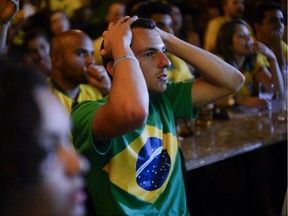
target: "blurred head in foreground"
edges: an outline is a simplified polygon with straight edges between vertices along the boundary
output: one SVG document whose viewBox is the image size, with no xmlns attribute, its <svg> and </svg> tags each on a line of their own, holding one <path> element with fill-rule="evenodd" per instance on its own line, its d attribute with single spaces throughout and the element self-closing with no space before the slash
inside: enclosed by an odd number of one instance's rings
<svg viewBox="0 0 288 216">
<path fill-rule="evenodd" d="M 1 124 L 0 161 L 0 183 L 1 187 L 0 204 L 0 215 L 7 216 L 20 216 L 24 215 L 35 216 L 47 215 L 52 216 L 80 216 L 85 214 L 85 210 L 84 203 L 86 194 L 83 191 L 84 184 L 81 173 L 87 170 L 88 166 L 86 160 L 77 154 L 71 147 L 69 133 L 69 117 L 64 109 L 54 96 L 41 74 L 33 69 L 12 63 L 6 60 L 0 59 L 0 120 Z"/>
</svg>

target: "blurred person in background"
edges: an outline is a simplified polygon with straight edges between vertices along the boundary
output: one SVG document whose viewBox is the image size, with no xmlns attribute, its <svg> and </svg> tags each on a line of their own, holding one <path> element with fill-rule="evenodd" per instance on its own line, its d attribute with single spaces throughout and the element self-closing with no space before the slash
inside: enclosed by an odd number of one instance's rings
<svg viewBox="0 0 288 216">
<path fill-rule="evenodd" d="M 183 25 L 183 15 L 179 7 L 174 4 L 171 4 L 171 16 L 173 23 L 173 31 L 175 35 L 176 36 L 188 42 L 189 43 L 199 47 L 201 47 L 200 38 L 197 32 L 196 32 L 192 29 L 191 28 L 187 29 L 186 26 Z"/>
<path fill-rule="evenodd" d="M 287 59 L 288 61 L 287 51 L 288 45 L 282 40 L 284 32 L 284 16 L 282 10 L 281 5 L 275 2 L 268 2 L 264 3 L 258 5 L 254 14 L 254 22 L 255 36 L 256 40 L 260 41 L 272 50 L 276 56 L 279 66 L 282 71 L 287 71 Z"/>
<path fill-rule="evenodd" d="M 287 0 L 282 0 L 281 2 L 282 10 L 284 18 L 284 29 L 283 40 L 287 45 L 287 39 L 288 41 L 287 34 L 287 11 L 288 9 L 287 4 Z"/>
<path fill-rule="evenodd" d="M 107 12 L 105 17 L 105 21 L 102 26 L 103 27 L 99 27 L 102 29 L 101 33 L 106 30 L 106 29 L 108 26 L 108 24 L 116 21 L 121 18 L 125 16 L 126 10 L 126 5 L 120 2 L 112 2 L 108 7 Z M 103 65 L 102 56 L 101 58 L 100 51 L 101 44 L 103 40 L 103 39 L 102 35 L 101 35 L 93 41 L 94 51 L 95 49 L 94 56 L 96 64 L 101 65 Z"/>
<path fill-rule="evenodd" d="M 47 33 L 42 29 L 36 28 L 34 29 L 30 29 L 30 31 L 27 31 L 24 38 L 24 49 L 25 49 L 23 57 L 23 62 L 28 65 L 30 65 L 36 68 L 41 72 L 47 77 L 51 77 L 51 62 L 49 54 L 50 50 L 50 39 Z"/>
<path fill-rule="evenodd" d="M 51 36 L 53 36 L 62 32 L 66 31 L 70 29 L 70 23 L 69 19 L 65 13 L 61 10 L 54 10 L 56 11 L 52 11 L 49 16 L 49 27 Z"/>
<path fill-rule="evenodd" d="M 99 11 L 97 11 L 97 9 L 101 10 L 100 4 L 98 1 L 88 0 L 81 0 L 81 2 L 82 6 L 74 11 L 71 17 L 70 16 L 71 28 L 74 29 L 79 29 L 83 31 L 87 34 L 93 39 L 97 38 L 99 35 L 99 27 L 98 25 L 100 17 L 99 16 Z"/>
<path fill-rule="evenodd" d="M 223 15 L 214 18 L 210 20 L 207 24 L 204 36 L 203 48 L 208 51 L 213 52 L 215 51 L 216 43 L 218 32 L 222 25 L 226 22 L 228 22 L 234 19 L 242 19 L 244 13 L 245 7 L 244 0 L 222 0 L 221 2 L 223 13 Z M 251 35 L 253 35 L 253 31 L 251 27 L 249 25 L 248 27 Z"/>
<path fill-rule="evenodd" d="M 224 103 L 224 105 L 232 105 L 236 104 L 259 108 L 265 106 L 265 101 L 259 98 L 258 97 L 258 83 L 260 82 L 267 85 L 271 83 L 274 84 L 275 95 L 284 91 L 283 81 L 280 69 L 278 65 L 276 56 L 269 48 L 260 42 L 254 42 L 245 21 L 239 19 L 237 20 L 233 20 L 222 25 L 218 34 L 216 49 L 216 53 L 227 62 L 239 70 L 245 77 L 245 83 L 235 95 L 233 99 L 230 97 L 223 99 L 217 103 L 219 104 Z M 263 57 L 262 56 L 266 57 L 270 64 L 270 68 L 262 61 Z"/>
</svg>

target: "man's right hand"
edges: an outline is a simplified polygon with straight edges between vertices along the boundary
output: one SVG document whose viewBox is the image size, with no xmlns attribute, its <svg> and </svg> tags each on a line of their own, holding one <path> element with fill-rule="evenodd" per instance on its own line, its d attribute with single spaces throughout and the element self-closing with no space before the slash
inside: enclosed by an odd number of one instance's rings
<svg viewBox="0 0 288 216">
<path fill-rule="evenodd" d="M 115 53 L 115 52 L 124 47 L 130 47 L 132 36 L 131 28 L 130 27 L 133 22 L 138 19 L 136 16 L 130 18 L 129 16 L 126 16 L 113 23 L 110 23 L 108 28 L 107 30 L 103 32 L 104 48 L 100 52 L 101 55 L 105 57 L 114 57 Z"/>
<path fill-rule="evenodd" d="M 90 85 L 94 86 L 96 88 L 100 91 L 102 95 L 104 95 L 108 94 L 111 88 L 111 81 L 104 67 L 100 65 L 96 65 L 92 64 L 86 69 L 87 73 L 85 73 L 85 74 Z"/>
</svg>

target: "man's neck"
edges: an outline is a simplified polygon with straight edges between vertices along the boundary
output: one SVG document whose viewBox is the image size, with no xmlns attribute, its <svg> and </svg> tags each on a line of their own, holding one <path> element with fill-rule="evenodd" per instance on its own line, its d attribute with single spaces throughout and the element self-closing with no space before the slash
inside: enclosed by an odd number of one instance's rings
<svg viewBox="0 0 288 216">
<path fill-rule="evenodd" d="M 59 81 L 58 79 L 52 76 L 51 79 L 51 83 L 53 87 L 54 88 L 66 95 L 70 98 L 72 99 L 76 99 L 78 97 L 80 90 L 80 89 L 79 85 L 73 85 L 69 84 L 69 85 L 64 82 Z"/>
</svg>

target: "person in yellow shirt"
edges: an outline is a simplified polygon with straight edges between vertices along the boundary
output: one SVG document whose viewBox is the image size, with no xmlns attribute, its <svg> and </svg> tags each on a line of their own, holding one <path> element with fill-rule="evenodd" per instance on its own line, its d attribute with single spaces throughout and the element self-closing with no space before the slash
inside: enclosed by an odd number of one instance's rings
<svg viewBox="0 0 288 216">
<path fill-rule="evenodd" d="M 284 32 L 284 18 L 282 10 L 281 5 L 275 2 L 268 2 L 264 3 L 258 5 L 255 12 L 254 23 L 255 34 L 255 38 L 259 41 L 263 43 L 273 51 L 277 58 L 278 63 L 281 70 L 287 70 L 287 59 L 288 61 L 287 51 L 288 45 L 282 40 Z"/>
<path fill-rule="evenodd" d="M 53 91 L 64 105 L 70 114 L 73 107 L 83 100 L 96 100 L 101 99 L 109 92 L 111 85 L 111 81 L 103 66 L 96 65 L 94 59 L 94 55 L 93 42 L 87 34 L 80 30 L 70 30 L 59 34 L 54 37 L 51 43 L 51 49 L 50 56 L 52 64 L 52 74 L 49 80 L 52 87 Z"/>
<path fill-rule="evenodd" d="M 238 92 L 233 96 L 236 103 L 250 107 L 255 107 L 260 108 L 266 105 L 264 100 L 258 98 L 258 83 L 260 82 L 267 85 L 271 83 L 274 84 L 275 95 L 284 91 L 283 80 L 281 76 L 281 72 L 277 62 L 277 59 L 274 53 L 266 46 L 260 42 L 253 42 L 253 40 L 246 24 L 243 20 L 239 19 L 224 24 L 220 29 L 217 40 L 216 53 L 227 62 L 242 72 L 245 77 L 245 82 Z M 228 97 L 216 103 L 216 105 L 230 104 L 231 98 Z M 264 56 L 269 60 L 270 68 L 267 67 L 262 56 Z"/>
</svg>

